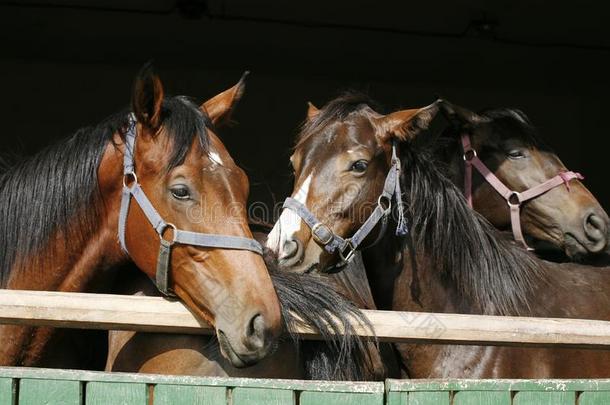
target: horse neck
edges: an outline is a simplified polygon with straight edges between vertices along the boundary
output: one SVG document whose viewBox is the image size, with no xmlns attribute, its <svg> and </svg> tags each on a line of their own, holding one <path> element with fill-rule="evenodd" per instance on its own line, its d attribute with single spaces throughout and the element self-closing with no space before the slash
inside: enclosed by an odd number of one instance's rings
<svg viewBox="0 0 610 405">
<path fill-rule="evenodd" d="M 11 289 L 81 292 L 95 292 L 104 291 L 112 281 L 114 271 L 119 264 L 126 261 L 126 257 L 121 251 L 117 241 L 117 231 L 121 184 L 122 166 L 122 154 L 116 150 L 115 146 L 109 143 L 105 149 L 98 170 L 100 194 L 100 200 L 95 202 L 99 207 L 99 212 L 90 222 L 91 228 L 84 233 L 70 228 L 60 230 L 50 237 L 48 243 L 39 251 L 17 261 L 14 266 L 5 287 Z M 43 354 L 53 333 L 49 328 L 30 328 L 5 325 L 0 327 L 0 341 L 7 342 L 0 347 L 0 365 L 36 365 Z M 77 233 L 82 237 L 73 237 Z"/>
</svg>

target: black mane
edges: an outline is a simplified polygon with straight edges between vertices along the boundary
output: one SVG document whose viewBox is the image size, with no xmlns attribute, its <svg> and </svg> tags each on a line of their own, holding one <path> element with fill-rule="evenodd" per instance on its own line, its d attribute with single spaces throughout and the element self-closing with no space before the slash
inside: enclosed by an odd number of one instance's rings
<svg viewBox="0 0 610 405">
<path fill-rule="evenodd" d="M 99 199 L 97 172 L 105 146 L 112 141 L 113 134 L 118 132 L 123 137 L 128 121 L 128 112 L 124 111 L 108 118 L 96 126 L 83 128 L 70 137 L 4 170 L 0 175 L 0 230 L 0 283 L 5 287 L 12 270 L 43 264 L 54 252 L 44 252 L 44 258 L 36 252 L 43 248 L 54 235 L 60 235 L 66 244 L 71 244 L 84 240 L 94 231 Z M 172 140 L 173 147 L 170 160 L 170 168 L 181 164 L 192 144 L 194 137 L 198 137 L 203 147 L 207 147 L 207 133 L 205 129 L 210 126 L 210 121 L 195 104 L 183 97 L 172 97 L 164 100 L 162 114 L 165 131 Z"/>
<path fill-rule="evenodd" d="M 416 245 L 431 262 L 432 271 L 438 271 L 454 285 L 462 296 L 472 304 L 478 305 L 483 312 L 489 314 L 515 315 L 529 313 L 528 299 L 532 296 L 534 287 L 544 281 L 543 263 L 535 257 L 502 236 L 481 216 L 468 206 L 462 192 L 436 167 L 431 151 L 413 145 L 401 145 L 403 180 L 405 184 L 405 202 L 412 218 L 411 233 Z"/>
<path fill-rule="evenodd" d="M 322 275 L 293 273 L 279 270 L 275 266 L 276 261 L 270 251 L 266 249 L 265 260 L 279 299 L 285 328 L 289 331 L 296 326 L 303 325 L 312 328 L 321 335 L 322 341 L 299 341 L 298 336 L 292 335 L 292 339 L 298 347 L 305 365 L 306 378 L 316 380 L 362 380 L 371 375 L 371 348 L 356 332 L 353 321 L 373 331 L 372 325 L 360 310 L 349 300 L 335 291 L 327 277 Z M 379 349 L 375 342 L 374 348 Z"/>
</svg>

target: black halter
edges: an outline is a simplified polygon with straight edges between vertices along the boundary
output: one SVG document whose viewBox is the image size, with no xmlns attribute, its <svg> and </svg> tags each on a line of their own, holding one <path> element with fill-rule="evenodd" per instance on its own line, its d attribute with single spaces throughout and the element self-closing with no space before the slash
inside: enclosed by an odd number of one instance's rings
<svg viewBox="0 0 610 405">
<path fill-rule="evenodd" d="M 408 232 L 404 211 L 400 181 L 401 166 L 397 154 L 395 141 L 392 147 L 391 167 L 386 177 L 382 193 L 378 198 L 377 205 L 371 214 L 358 230 L 349 238 L 344 238 L 334 233 L 330 227 L 319 221 L 308 209 L 304 204 L 291 197 L 286 198 L 283 207 L 294 212 L 310 227 L 312 236 L 315 242 L 322 246 L 330 253 L 338 253 L 340 261 L 322 272 L 335 273 L 340 271 L 349 263 L 364 240 L 380 221 L 381 228 L 376 239 L 370 246 L 375 245 L 384 235 L 392 208 L 392 200 L 395 196 L 398 213 L 397 235 L 405 236 Z"/>
</svg>

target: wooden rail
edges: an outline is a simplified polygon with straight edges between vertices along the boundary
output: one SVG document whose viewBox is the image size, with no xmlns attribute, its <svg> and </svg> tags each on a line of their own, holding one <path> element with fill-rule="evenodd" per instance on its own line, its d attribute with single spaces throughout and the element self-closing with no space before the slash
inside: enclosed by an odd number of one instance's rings
<svg viewBox="0 0 610 405">
<path fill-rule="evenodd" d="M 610 322 L 590 320 L 514 317 L 387 311 L 364 311 L 374 328 L 377 338 L 381 341 L 496 345 L 555 346 L 610 349 Z M 195 334 L 209 334 L 213 332 L 209 325 L 198 319 L 180 302 L 157 297 L 9 290 L 0 290 L 0 324 L 9 324 L 90 329 L 106 329 Z M 304 326 L 295 331 L 304 339 L 317 339 L 316 333 Z M 357 326 L 358 334 L 372 339 L 373 333 L 365 327 Z"/>
</svg>

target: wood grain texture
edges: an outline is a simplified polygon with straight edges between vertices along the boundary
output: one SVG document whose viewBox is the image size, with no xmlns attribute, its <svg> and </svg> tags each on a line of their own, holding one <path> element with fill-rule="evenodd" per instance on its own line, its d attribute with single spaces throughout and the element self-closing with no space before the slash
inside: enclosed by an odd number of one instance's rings
<svg viewBox="0 0 610 405">
<path fill-rule="evenodd" d="M 45 380 L 29 379 L 23 379 L 19 381 L 19 405 L 80 405 L 82 397 L 81 382 L 79 381 Z"/>
<path fill-rule="evenodd" d="M 222 405 L 226 403 L 227 395 L 227 389 L 223 387 L 197 386 L 160 384 L 154 387 L 154 405 L 181 405 L 185 404 L 194 405 Z"/>
<path fill-rule="evenodd" d="M 148 405 L 148 388 L 146 384 L 110 382 L 90 382 L 86 384 L 86 393 L 85 404 L 88 405 Z"/>
<path fill-rule="evenodd" d="M 232 390 L 232 405 L 292 405 L 296 403 L 296 393 L 291 390 L 284 390 L 260 388 L 239 387 Z"/>
<path fill-rule="evenodd" d="M 594 348 L 610 348 L 610 322 L 590 320 L 513 317 L 387 311 L 368 311 L 364 311 L 374 327 L 374 333 L 366 327 L 356 324 L 355 328 L 361 336 L 373 338 L 375 334 L 379 340 L 397 342 L 427 342 L 440 343 L 577 347 Z M 196 318 L 181 302 L 157 297 L 8 290 L 0 290 L 0 323 L 94 329 L 112 329 L 154 332 L 208 334 L 213 331 L 205 322 Z M 295 332 L 305 339 L 315 339 L 320 337 L 308 327 L 299 327 Z"/>
</svg>

